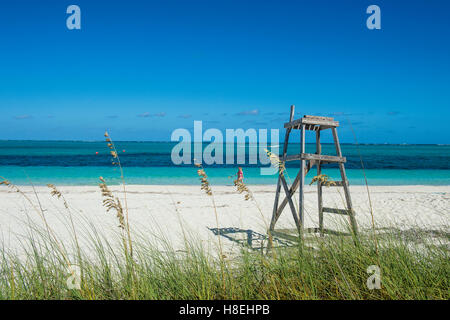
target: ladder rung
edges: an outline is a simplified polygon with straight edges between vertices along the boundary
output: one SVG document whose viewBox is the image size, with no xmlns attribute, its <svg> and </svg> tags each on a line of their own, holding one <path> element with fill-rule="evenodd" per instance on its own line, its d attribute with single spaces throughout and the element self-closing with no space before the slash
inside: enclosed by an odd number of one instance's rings
<svg viewBox="0 0 450 320">
<path fill-rule="evenodd" d="M 297 229 L 275 229 L 271 231 L 269 229 L 269 231 L 273 236 L 281 238 L 292 241 L 297 241 L 299 240 L 298 231 Z M 324 234 L 336 235 L 341 236 L 351 236 L 351 234 L 347 232 L 345 232 L 324 228 L 323 231 Z M 306 228 L 302 231 L 306 234 L 311 233 L 319 233 L 321 228 L 315 227 L 312 228 Z"/>
<path fill-rule="evenodd" d="M 332 180 L 328 181 L 325 183 L 320 184 L 323 186 L 337 187 L 341 187 L 344 186 L 344 182 L 342 181 L 330 181 Z M 346 182 L 347 186 L 349 185 L 348 181 Z M 328 185 L 326 185 L 327 182 L 331 183 Z"/>
<path fill-rule="evenodd" d="M 340 236 L 351 236 L 351 234 L 347 232 L 343 232 L 335 230 L 328 229 L 324 228 L 323 231 L 324 234 L 328 234 Z M 320 228 L 316 228 L 318 227 L 314 228 L 307 228 L 303 231 L 306 233 L 320 233 Z"/>
<path fill-rule="evenodd" d="M 343 157 L 324 155 L 315 154 L 303 153 L 304 154 L 299 154 L 287 156 L 285 157 L 284 161 L 306 160 L 317 160 L 325 162 L 332 162 L 345 163 L 347 158 Z"/>
<path fill-rule="evenodd" d="M 294 128 L 298 126 L 303 124 L 308 125 L 316 125 L 333 127 L 337 127 L 339 126 L 339 122 L 337 121 L 333 121 L 320 119 L 314 118 L 301 118 L 284 124 L 284 128 Z"/>
<path fill-rule="evenodd" d="M 323 213 L 324 212 L 340 214 L 345 215 L 349 215 L 349 211 L 351 210 L 345 209 L 340 209 L 324 207 L 322 209 Z"/>
<path fill-rule="evenodd" d="M 295 234 L 290 233 L 291 230 L 287 229 L 282 229 L 280 230 L 275 230 L 269 231 L 272 235 L 277 237 L 282 238 L 286 240 L 292 241 L 296 241 L 296 243 L 299 239 L 298 231 L 297 229 L 293 230 L 295 229 L 291 229 L 297 233 L 298 234 L 293 233 Z"/>
</svg>

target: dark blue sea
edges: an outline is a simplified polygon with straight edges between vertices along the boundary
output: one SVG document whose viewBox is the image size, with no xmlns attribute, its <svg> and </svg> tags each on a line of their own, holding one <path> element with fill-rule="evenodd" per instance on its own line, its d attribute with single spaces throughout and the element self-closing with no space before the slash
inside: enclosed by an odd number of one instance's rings
<svg viewBox="0 0 450 320">
<path fill-rule="evenodd" d="M 61 141 L 0 141 L 0 175 L 18 185 L 30 184 L 41 185 L 51 183 L 58 185 L 93 185 L 98 183 L 100 175 L 113 184 L 120 182 L 120 173 L 117 167 L 111 164 L 111 157 L 106 142 Z M 364 183 L 363 166 L 369 185 L 450 185 L 450 145 L 364 145 L 342 144 L 343 155 L 347 158 L 346 169 L 351 184 L 359 185 Z M 176 165 L 172 163 L 171 152 L 176 143 L 172 142 L 115 142 L 124 172 L 125 179 L 128 184 L 198 184 L 198 179 L 195 166 L 191 164 Z M 259 161 L 255 164 L 248 164 L 249 145 L 235 145 L 235 161 L 239 148 L 243 148 L 246 159 L 245 164 L 240 164 L 243 168 L 246 184 L 276 184 L 277 175 L 261 175 L 260 168 L 269 166 Z M 226 185 L 232 183 L 239 164 L 219 164 L 209 165 L 203 165 L 212 184 Z M 339 179 L 339 171 L 336 166 L 330 165 L 322 172 L 334 179 Z M 289 162 L 286 167 L 290 177 L 295 177 L 299 166 L 299 162 Z M 322 154 L 336 155 L 334 145 L 325 143 L 322 147 Z M 289 143 L 289 154 L 299 153 L 300 148 L 299 144 Z M 307 152 L 314 152 L 315 145 L 307 144 Z M 308 174 L 308 179 L 316 175 L 316 169 Z M 190 159 L 194 158 L 194 154 L 188 154 Z"/>
</svg>

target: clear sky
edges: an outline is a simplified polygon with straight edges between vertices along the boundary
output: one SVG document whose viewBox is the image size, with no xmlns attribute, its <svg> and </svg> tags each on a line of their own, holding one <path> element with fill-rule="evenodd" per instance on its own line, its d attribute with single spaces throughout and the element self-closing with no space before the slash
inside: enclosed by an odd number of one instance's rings
<svg viewBox="0 0 450 320">
<path fill-rule="evenodd" d="M 0 139 L 101 140 L 104 129 L 109 129 L 115 140 L 168 140 L 174 128 L 192 128 L 194 120 L 203 120 L 205 128 L 281 128 L 289 115 L 289 106 L 295 103 L 298 114 L 333 115 L 342 122 L 341 141 L 354 142 L 348 123 L 352 124 L 360 143 L 450 143 L 450 1 L 379 0 L 281 1 L 212 0 L 118 1 L 79 0 L 31 1 L 0 1 Z M 66 26 L 66 7 L 76 3 L 81 9 L 81 30 L 68 30 Z M 366 26 L 366 7 L 376 3 L 381 9 L 381 30 L 369 30 Z"/>
</svg>

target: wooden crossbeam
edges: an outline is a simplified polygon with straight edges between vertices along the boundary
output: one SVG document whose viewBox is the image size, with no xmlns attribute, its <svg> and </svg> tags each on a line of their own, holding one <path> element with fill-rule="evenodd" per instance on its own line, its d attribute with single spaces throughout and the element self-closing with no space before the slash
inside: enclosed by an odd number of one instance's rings
<svg viewBox="0 0 450 320">
<path fill-rule="evenodd" d="M 286 195 L 286 199 L 287 199 L 293 216 L 299 235 L 301 232 L 301 228 L 299 220 L 297 214 L 294 204 L 292 200 L 292 194 L 291 194 L 286 182 L 284 175 L 281 175 L 281 181 Z"/>
<path fill-rule="evenodd" d="M 332 184 L 326 185 L 322 183 L 322 186 L 324 186 L 324 185 L 328 187 L 343 187 L 344 185 L 344 183 L 348 185 L 349 184 L 347 180 L 346 182 L 340 181 L 329 181 L 333 183 Z M 319 181 L 318 183 L 320 183 Z"/>
<path fill-rule="evenodd" d="M 274 236 L 287 240 L 294 242 L 298 242 L 300 236 L 291 234 L 281 231 L 277 230 L 272 230 L 271 232 Z"/>
<path fill-rule="evenodd" d="M 328 121 L 334 121 L 334 118 L 330 117 L 317 116 L 309 115 L 305 115 L 302 117 L 310 119 L 316 119 Z"/>
<path fill-rule="evenodd" d="M 276 229 L 272 231 L 272 234 L 277 237 L 290 241 L 294 242 L 298 242 L 299 240 L 299 236 L 295 234 L 297 230 L 295 229 Z M 322 233 L 331 235 L 340 236 L 351 236 L 351 233 L 339 231 L 328 229 L 324 229 L 323 228 Z M 304 234 L 313 233 L 319 233 L 321 232 L 320 228 L 305 228 L 303 231 Z"/>
<path fill-rule="evenodd" d="M 269 230 L 273 230 L 275 226 L 275 224 L 279 216 L 278 211 L 278 205 L 279 197 L 281 189 L 282 181 L 282 173 L 279 173 L 275 198 L 273 210 L 271 223 L 269 229 Z M 286 129 L 285 138 L 283 148 L 283 158 L 286 156 L 290 132 L 291 132 L 291 128 L 287 128 L 289 129 Z M 291 106 L 290 115 L 290 121 L 293 121 L 295 109 L 294 105 Z"/>
<path fill-rule="evenodd" d="M 349 215 L 351 212 L 351 210 L 345 209 L 339 209 L 335 208 L 323 207 L 322 210 L 324 212 L 339 214 L 344 215 Z"/>
<path fill-rule="evenodd" d="M 286 161 L 307 160 L 313 160 L 330 163 L 345 163 L 346 161 L 346 157 L 325 155 L 318 154 L 302 153 L 303 154 L 298 154 L 286 156 L 283 160 Z"/>
<path fill-rule="evenodd" d="M 292 121 L 288 122 L 284 124 L 284 128 L 296 128 L 301 125 L 320 125 L 332 127 L 338 127 L 340 122 L 336 121 L 324 120 L 320 119 L 308 118 L 302 118 Z"/>
<path fill-rule="evenodd" d="M 300 172 L 299 172 L 294 180 L 294 181 L 289 189 L 289 193 L 291 197 L 292 197 L 294 193 L 295 193 L 299 186 Z M 275 222 L 276 222 L 284 209 L 288 202 L 288 201 L 287 197 L 285 197 L 278 208 L 277 207 L 275 218 Z M 316 163 L 313 161 L 309 161 L 306 166 L 305 173 L 305 177 L 307 174 L 314 165 Z"/>
</svg>

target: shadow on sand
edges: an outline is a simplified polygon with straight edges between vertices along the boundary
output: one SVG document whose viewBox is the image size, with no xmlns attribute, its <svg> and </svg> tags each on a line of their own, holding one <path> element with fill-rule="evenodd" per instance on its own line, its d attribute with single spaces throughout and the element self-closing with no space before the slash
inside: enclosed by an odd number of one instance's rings
<svg viewBox="0 0 450 320">
<path fill-rule="evenodd" d="M 207 228 L 211 231 L 216 235 L 220 235 L 231 241 L 235 242 L 244 247 L 249 248 L 253 250 L 262 250 L 267 244 L 268 240 L 268 236 L 254 231 L 250 229 L 243 229 L 232 227 L 226 228 Z M 276 237 L 273 237 L 273 247 L 283 247 L 292 246 L 294 243 L 290 241 Z"/>
</svg>

